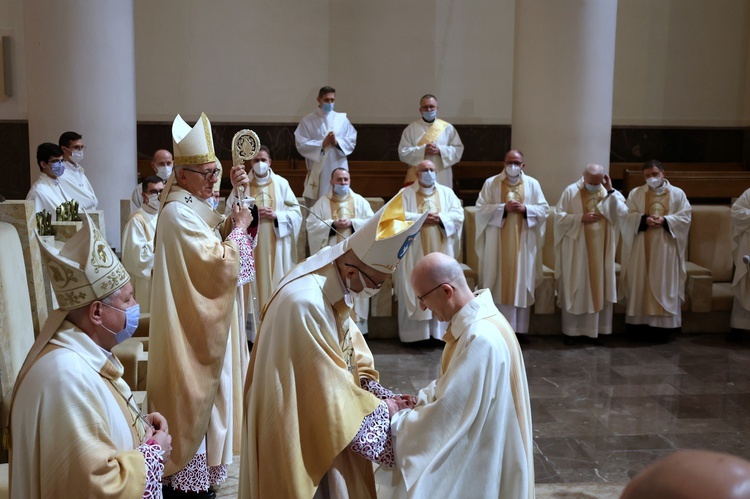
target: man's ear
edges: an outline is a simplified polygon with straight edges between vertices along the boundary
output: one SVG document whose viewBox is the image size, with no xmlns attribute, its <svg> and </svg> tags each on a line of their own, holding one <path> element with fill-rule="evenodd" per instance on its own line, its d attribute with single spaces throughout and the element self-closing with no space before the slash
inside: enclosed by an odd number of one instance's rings
<svg viewBox="0 0 750 499">
<path fill-rule="evenodd" d="M 89 305 L 89 319 L 93 324 L 97 325 L 101 325 L 102 321 L 102 311 L 104 304 L 100 301 L 96 301 Z"/>
</svg>

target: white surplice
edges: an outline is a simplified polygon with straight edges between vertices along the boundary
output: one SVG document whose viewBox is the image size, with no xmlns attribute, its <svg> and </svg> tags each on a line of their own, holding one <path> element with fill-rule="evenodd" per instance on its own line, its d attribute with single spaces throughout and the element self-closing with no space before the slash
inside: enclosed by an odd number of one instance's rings
<svg viewBox="0 0 750 499">
<path fill-rule="evenodd" d="M 732 328 L 750 330 L 750 274 L 748 270 L 748 264 L 743 261 L 744 256 L 750 254 L 750 188 L 742 194 L 732 206 L 731 211 L 733 238 L 732 252 L 735 269 L 732 286 L 735 298 L 733 305 L 730 324 Z"/>
<path fill-rule="evenodd" d="M 585 188 L 583 178 L 568 186 L 563 192 L 555 210 L 554 219 L 555 276 L 557 283 L 558 295 L 557 300 L 562 312 L 562 330 L 564 334 L 572 336 L 585 336 L 596 338 L 599 334 L 611 334 L 611 317 L 613 304 L 617 302 L 615 263 L 615 255 L 619 233 L 619 220 L 627 214 L 627 208 L 624 197 L 616 190 L 609 196 L 601 185 L 599 192 L 603 199 L 594 207 L 603 216 L 601 220 L 590 225 L 592 230 L 598 232 L 607 241 L 597 258 L 601 258 L 603 266 L 602 271 L 603 305 L 598 311 L 592 297 L 587 245 L 584 225 L 582 221 L 584 210 L 582 205 L 581 192 Z"/>
<path fill-rule="evenodd" d="M 85 170 L 82 166 L 66 161 L 65 164 L 66 169 L 64 174 L 59 178 L 65 192 L 79 203 L 80 208 L 84 208 L 88 211 L 96 210 L 98 205 L 98 201 L 94 190 L 85 174 Z"/>
<path fill-rule="evenodd" d="M 431 336 L 440 339 L 444 333 L 448 323 L 440 323 L 429 310 L 422 311 L 419 306 L 419 302 L 409 281 L 413 268 L 426 253 L 438 251 L 455 258 L 458 254 L 464 215 L 462 206 L 452 189 L 436 183 L 434 196 L 436 196 L 440 207 L 437 211 L 441 224 L 432 226 L 423 225 L 421 231 L 415 238 L 410 249 L 401 261 L 393 275 L 394 287 L 398 301 L 399 336 L 402 342 L 411 342 L 429 339 Z M 434 212 L 433 206 L 419 205 L 417 195 L 421 187 L 419 183 L 415 183 L 402 189 L 405 214 L 408 221 L 415 221 L 426 211 Z M 423 241 L 427 236 L 436 243 L 434 248 L 424 248 Z"/>
<path fill-rule="evenodd" d="M 449 123 L 435 142 L 440 151 L 440 155 L 425 155 L 425 145 L 418 145 L 421 139 L 432 124 L 420 118 L 407 126 L 402 134 L 398 149 L 400 161 L 414 167 L 424 160 L 431 160 L 436 166 L 436 181 L 442 185 L 452 188 L 452 166 L 460 161 L 464 148 L 456 129 Z"/>
<path fill-rule="evenodd" d="M 645 204 L 650 186 L 644 185 L 632 190 L 627 199 L 628 215 L 621 220 L 622 255 L 620 295 L 627 301 L 626 310 L 626 322 L 632 324 L 646 324 L 654 327 L 669 328 L 681 327 L 681 305 L 685 298 L 686 265 L 685 265 L 688 234 L 691 221 L 691 207 L 683 190 L 671 185 L 665 178 L 663 189 L 669 196 L 668 214 L 664 216 L 668 231 L 663 227 L 649 228 L 645 231 L 638 231 L 643 214 L 649 215 L 652 209 Z M 657 315 L 646 314 L 645 303 L 648 288 L 663 310 L 663 314 Z M 646 254 L 646 246 L 650 246 L 648 258 Z M 650 245 L 646 244 L 646 237 L 650 237 Z"/>
<path fill-rule="evenodd" d="M 150 291 L 151 277 L 154 260 L 154 241 L 158 212 L 146 204 L 131 214 L 123 230 L 122 237 L 122 263 L 130 275 L 133 284 L 135 298 L 138 302 L 142 313 L 150 313 Z"/>
<path fill-rule="evenodd" d="M 326 113 L 319 108 L 303 118 L 294 132 L 296 147 L 299 153 L 305 158 L 309 177 L 314 165 L 319 162 L 323 163 L 318 179 L 308 179 L 316 183 L 317 196 L 309 199 L 317 200 L 331 190 L 330 180 L 332 172 L 338 168 L 344 168 L 348 170 L 347 156 L 352 153 L 356 145 L 357 133 L 345 114 L 333 111 Z M 323 140 L 331 130 L 335 135 L 338 145 L 323 149 Z"/>
<path fill-rule="evenodd" d="M 393 414 L 391 426 L 396 469 L 379 468 L 376 473 L 380 498 L 502 498 L 525 499 L 534 498 L 534 471 L 531 410 L 523 357 L 511 327 L 494 306 L 489 290 L 482 290 L 450 320 L 450 334 L 456 341 L 445 346 L 442 375 L 419 392 L 417 406 Z"/>
<path fill-rule="evenodd" d="M 55 180 L 42 172 L 39 177 L 31 187 L 25 199 L 34 201 L 35 205 L 35 213 L 39 213 L 43 210 L 47 210 L 52 216 L 52 221 L 56 220 L 56 208 L 71 199 L 63 189 L 60 179 L 67 174 L 67 172 Z"/>
<path fill-rule="evenodd" d="M 306 224 L 311 256 L 327 246 L 332 246 L 345 239 L 336 234 L 331 235 L 331 226 L 334 220 L 347 217 L 352 223 L 351 228 L 337 229 L 342 235 L 347 237 L 361 228 L 368 219 L 374 215 L 370 205 L 362 196 L 351 190 L 346 198 L 338 199 L 331 190 L 316 202 L 311 209 L 312 213 L 323 219 L 328 225 L 312 215 L 307 215 Z M 369 298 L 362 295 L 353 298 L 353 310 L 355 314 L 355 321 L 363 334 L 368 333 Z M 351 199 L 354 209 L 354 214 L 342 213 L 332 214 L 332 203 L 349 203 Z"/>
<path fill-rule="evenodd" d="M 505 201 L 501 195 L 501 183 L 507 178 L 504 172 L 486 180 L 476 203 L 476 249 L 479 265 L 479 288 L 488 288 L 497 301 L 498 308 L 513 307 L 517 310 L 506 316 L 516 332 L 527 333 L 529 309 L 534 303 L 534 292 L 543 279 L 543 270 L 541 250 L 543 246 L 546 223 L 549 213 L 549 206 L 537 180 L 522 173 L 519 181 L 523 183 L 524 195 L 523 203 L 526 208 L 526 217 L 519 213 L 505 213 Z M 513 277 L 503 275 L 503 256 L 501 238 L 501 230 L 509 215 L 522 217 L 521 233 L 517 260 L 514 303 L 501 304 L 502 282 Z M 527 320 L 514 320 L 523 317 Z"/>
</svg>

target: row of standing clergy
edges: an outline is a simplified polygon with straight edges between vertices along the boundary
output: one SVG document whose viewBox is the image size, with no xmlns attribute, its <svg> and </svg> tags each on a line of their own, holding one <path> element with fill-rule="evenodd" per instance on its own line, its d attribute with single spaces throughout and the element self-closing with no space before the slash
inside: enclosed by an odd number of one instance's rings
<svg viewBox="0 0 750 499">
<path fill-rule="evenodd" d="M 680 303 L 684 300 L 685 268 L 685 247 L 690 221 L 690 206 L 682 191 L 665 180 L 662 164 L 652 161 L 643 167 L 648 184 L 632 191 L 627 202 L 613 187 L 600 166 L 590 165 L 579 180 L 565 190 L 555 211 L 556 276 L 558 287 L 558 301 L 563 313 L 563 331 L 566 335 L 595 337 L 611 332 L 612 305 L 618 301 L 614 272 L 614 256 L 619 236 L 623 236 L 623 285 L 619 292 L 627 301 L 627 323 L 670 330 L 681 326 Z M 496 304 L 519 334 L 528 332 L 530 311 L 542 275 L 541 252 L 549 208 L 537 180 L 525 174 L 523 157 L 519 151 L 507 152 L 505 172 L 486 180 L 477 203 L 477 252 L 479 256 L 479 285 L 492 291 Z M 407 214 L 414 219 L 427 210 L 430 214 L 413 249 L 394 275 L 401 340 L 409 342 L 442 336 L 445 326 L 421 307 L 404 282 L 414 264 L 422 255 L 435 251 L 457 257 L 464 213 L 453 191 L 436 182 L 436 166 L 427 159 L 418 164 L 415 183 L 403 190 Z M 261 309 L 279 281 L 295 265 L 295 249 L 302 216 L 287 180 L 273 173 L 268 149 L 264 147 L 252 162 L 250 193 L 259 204 L 259 236 L 255 256 L 259 301 Z M 373 214 L 368 202 L 351 190 L 349 171 L 336 169 L 329 182 L 331 189 L 310 208 L 316 216 L 307 216 L 308 239 L 312 254 L 347 237 Z M 360 296 L 354 307 L 357 324 L 366 331 L 369 299 Z M 128 263 L 130 250 L 123 246 L 123 260 Z M 138 245 L 132 251 L 142 255 L 149 252 Z M 226 202 L 231 208 L 233 195 Z M 658 267 L 662 272 L 647 271 Z"/>
</svg>

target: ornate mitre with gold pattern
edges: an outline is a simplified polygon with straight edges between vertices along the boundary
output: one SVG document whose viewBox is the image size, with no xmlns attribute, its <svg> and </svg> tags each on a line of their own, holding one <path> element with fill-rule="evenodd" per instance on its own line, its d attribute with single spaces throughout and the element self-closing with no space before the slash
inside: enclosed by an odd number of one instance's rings
<svg viewBox="0 0 750 499">
<path fill-rule="evenodd" d="M 429 213 L 425 212 L 416 221 L 406 221 L 402 195 L 401 191 L 393 198 L 350 237 L 345 242 L 345 251 L 351 249 L 363 263 L 374 269 L 384 273 L 393 273 L 421 228 Z"/>
<path fill-rule="evenodd" d="M 211 125 L 205 113 L 201 113 L 201 115 L 194 127 L 190 127 L 179 114 L 175 118 L 172 128 L 174 165 L 178 166 L 185 165 L 198 165 L 216 161 Z"/>
<path fill-rule="evenodd" d="M 71 310 L 84 306 L 109 295 L 123 286 L 130 280 L 129 275 L 104 238 L 94 225 L 88 215 L 84 214 L 82 228 L 66 242 L 60 250 L 47 245 L 37 236 L 49 278 L 61 310 Z"/>
</svg>

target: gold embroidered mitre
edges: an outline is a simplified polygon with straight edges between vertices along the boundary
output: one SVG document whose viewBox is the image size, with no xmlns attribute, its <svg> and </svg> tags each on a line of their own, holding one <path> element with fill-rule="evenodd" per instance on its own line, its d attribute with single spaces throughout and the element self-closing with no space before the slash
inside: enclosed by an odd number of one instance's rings
<svg viewBox="0 0 750 499">
<path fill-rule="evenodd" d="M 200 113 L 202 114 L 192 129 L 182 118 L 178 113 L 173 123 L 172 129 L 174 165 L 178 166 L 185 165 L 198 165 L 216 161 L 211 125 L 205 113 Z"/>
<path fill-rule="evenodd" d="M 37 236 L 49 278 L 61 310 L 72 310 L 106 297 L 126 284 L 131 278 L 104 238 L 94 225 L 85 211 L 82 228 L 68 240 L 60 250 L 46 244 Z"/>
<path fill-rule="evenodd" d="M 402 195 L 401 191 L 385 205 L 345 242 L 345 251 L 351 249 L 363 263 L 374 269 L 384 273 L 393 273 L 397 265 L 403 257 L 428 216 L 427 212 L 423 213 L 416 221 L 406 221 Z"/>
</svg>

